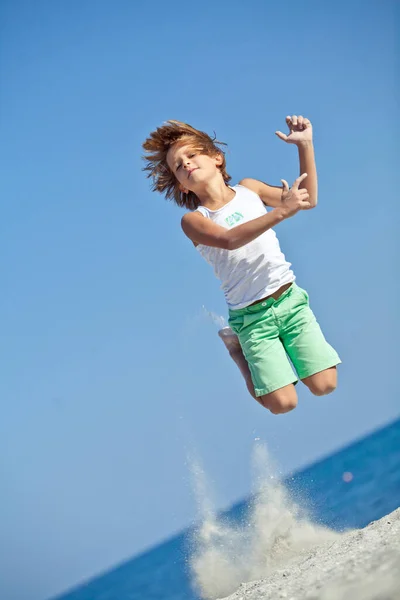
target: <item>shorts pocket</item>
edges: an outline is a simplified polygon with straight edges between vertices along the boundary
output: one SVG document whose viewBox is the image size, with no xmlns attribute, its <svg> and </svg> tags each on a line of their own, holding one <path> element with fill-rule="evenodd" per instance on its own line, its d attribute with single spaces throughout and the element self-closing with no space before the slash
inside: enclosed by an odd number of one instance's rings
<svg viewBox="0 0 400 600">
<path fill-rule="evenodd" d="M 239 334 L 243 327 L 243 321 L 244 323 L 243 315 L 230 315 L 228 319 L 228 324 L 237 336 Z"/>
<path fill-rule="evenodd" d="M 306 290 L 296 285 L 296 290 L 299 295 L 303 300 L 307 304 L 309 304 L 309 296 Z"/>
</svg>

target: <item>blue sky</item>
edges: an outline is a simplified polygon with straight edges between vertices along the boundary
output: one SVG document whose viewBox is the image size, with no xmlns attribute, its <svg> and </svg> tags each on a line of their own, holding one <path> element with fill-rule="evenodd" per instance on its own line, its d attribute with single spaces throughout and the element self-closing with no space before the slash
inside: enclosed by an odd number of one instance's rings
<svg viewBox="0 0 400 600">
<path fill-rule="evenodd" d="M 64 2 L 8 0 L 0 5 L 1 245 L 0 258 L 2 285 L 0 304 L 2 325 L 0 399 L 1 506 L 0 511 L 0 597 L 10 600 L 42 600 L 154 544 L 190 523 L 197 511 L 190 483 L 188 455 L 196 455 L 202 461 L 219 507 L 229 505 L 250 491 L 250 456 L 255 436 L 264 440 L 284 473 L 329 453 L 399 415 L 397 374 L 398 322 L 398 168 L 395 25 L 399 17 L 394 1 L 347 2 L 204 2 L 196 5 L 177 2 Z M 316 398 L 299 386 L 299 407 L 288 415 L 273 417 L 251 399 L 202 307 L 226 317 L 224 300 L 212 272 L 180 231 L 181 210 L 153 193 L 141 170 L 141 143 L 151 130 L 169 118 L 183 120 L 228 142 L 227 161 L 232 178 L 255 177 L 273 184 L 298 176 L 297 151 L 273 136 L 288 114 L 304 114 L 313 121 L 320 183 L 319 208 L 296 216 L 276 228 L 284 252 L 293 265 L 300 285 L 306 288 L 323 331 L 342 356 L 339 390 L 328 398 Z"/>
</svg>

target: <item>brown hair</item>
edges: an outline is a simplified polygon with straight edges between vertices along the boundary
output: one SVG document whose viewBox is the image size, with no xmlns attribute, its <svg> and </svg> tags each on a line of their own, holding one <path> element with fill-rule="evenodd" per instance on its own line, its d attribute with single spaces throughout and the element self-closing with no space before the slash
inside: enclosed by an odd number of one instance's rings
<svg viewBox="0 0 400 600">
<path fill-rule="evenodd" d="M 166 198 L 174 201 L 179 206 L 193 210 L 197 208 L 200 204 L 196 195 L 190 190 L 186 195 L 179 190 L 179 183 L 167 164 L 167 153 L 172 146 L 178 143 L 187 143 L 199 152 L 211 156 L 222 155 L 223 161 L 219 168 L 226 184 L 231 178 L 226 171 L 225 153 L 217 145 L 223 143 L 196 129 L 185 123 L 174 120 L 169 120 L 165 124 L 153 131 L 142 145 L 147 154 L 142 158 L 147 162 L 143 170 L 148 172 L 146 176 L 153 179 L 152 190 L 164 193 Z"/>
</svg>

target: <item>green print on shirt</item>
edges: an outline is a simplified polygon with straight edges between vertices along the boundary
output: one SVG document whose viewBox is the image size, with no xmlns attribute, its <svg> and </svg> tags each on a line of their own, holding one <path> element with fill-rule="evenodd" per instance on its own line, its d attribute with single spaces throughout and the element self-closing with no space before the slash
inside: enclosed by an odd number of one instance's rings
<svg viewBox="0 0 400 600">
<path fill-rule="evenodd" d="M 234 224 L 238 222 L 244 218 L 242 214 L 240 212 L 236 212 L 226 218 L 225 219 L 225 220 L 229 227 L 233 226 Z"/>
</svg>

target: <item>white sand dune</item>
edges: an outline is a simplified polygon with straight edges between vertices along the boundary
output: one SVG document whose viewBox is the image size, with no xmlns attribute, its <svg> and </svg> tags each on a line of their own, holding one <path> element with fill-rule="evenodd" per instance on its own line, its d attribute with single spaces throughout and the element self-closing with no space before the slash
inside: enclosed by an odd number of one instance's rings
<svg viewBox="0 0 400 600">
<path fill-rule="evenodd" d="M 239 589 L 224 600 L 400 600 L 400 508 L 387 516 L 370 524 L 362 530 L 354 530 L 299 554 L 282 567 L 276 569 L 263 579 L 240 585 Z"/>
</svg>

